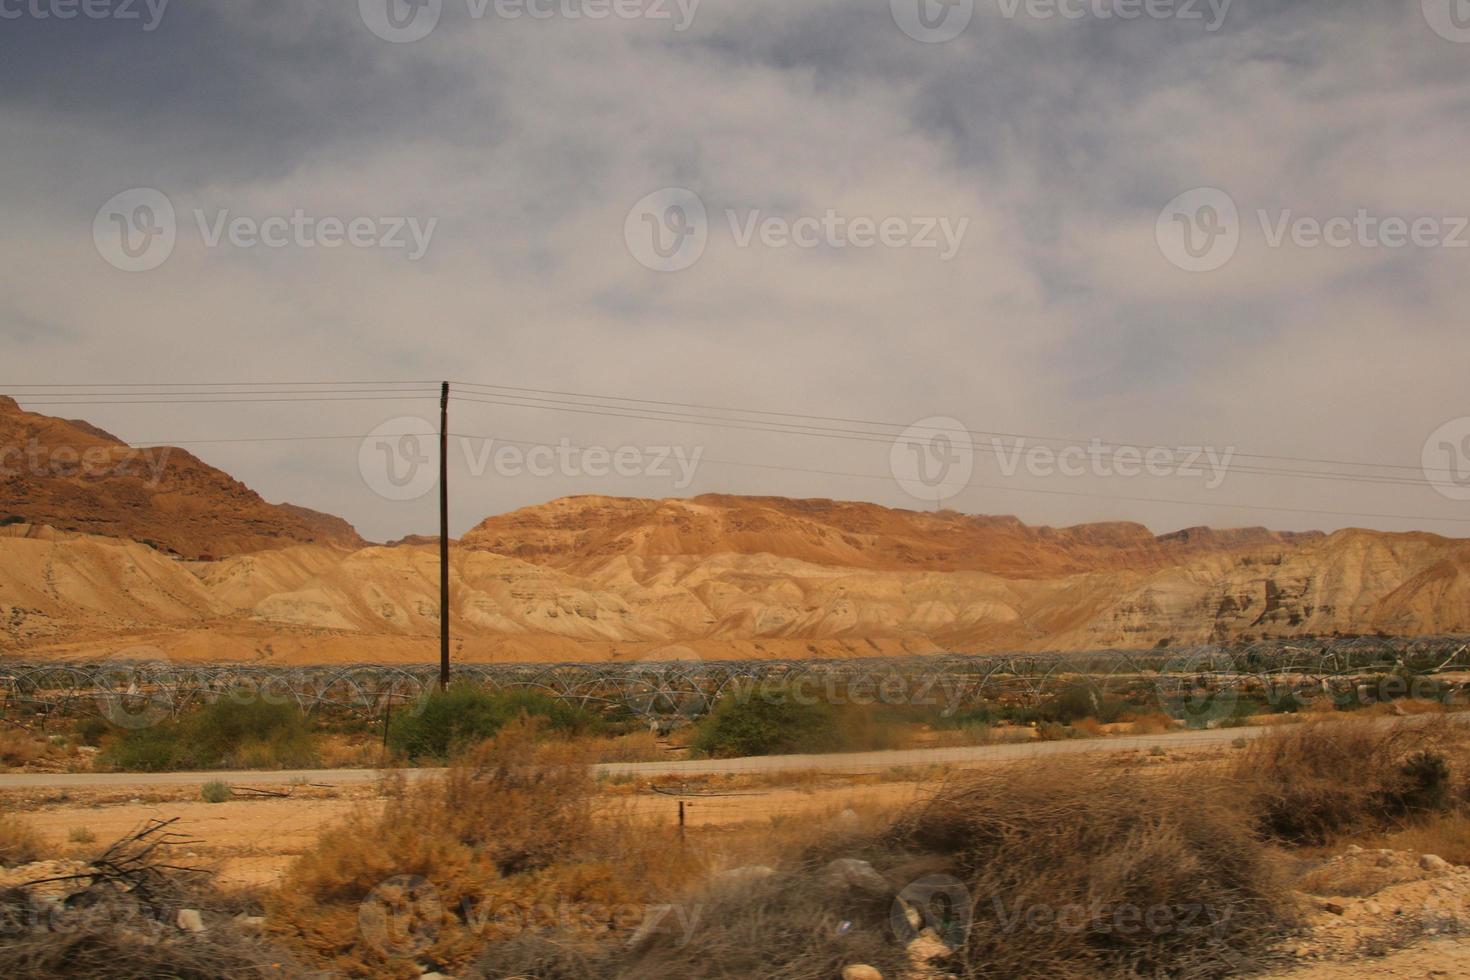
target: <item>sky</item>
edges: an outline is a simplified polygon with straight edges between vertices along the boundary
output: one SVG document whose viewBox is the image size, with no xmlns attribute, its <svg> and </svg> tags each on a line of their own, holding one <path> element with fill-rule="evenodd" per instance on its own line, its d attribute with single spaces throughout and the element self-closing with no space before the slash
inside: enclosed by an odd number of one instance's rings
<svg viewBox="0 0 1470 980">
<path fill-rule="evenodd" d="M 288 382 L 462 382 L 696 405 L 722 425 L 677 420 L 641 405 L 454 402 L 451 488 L 456 534 L 488 515 L 574 493 L 663 497 L 715 492 L 868 500 L 891 506 L 1014 515 L 1034 525 L 1133 519 L 1161 533 L 1195 525 L 1322 529 L 1359 526 L 1470 536 L 1470 275 L 1470 10 L 1459 0 L 686 0 L 193 0 L 0 0 L 0 389 L 49 414 L 85 418 L 132 442 L 177 442 L 273 499 L 339 513 L 378 541 L 436 529 L 437 498 L 400 433 L 433 432 L 436 400 L 400 400 L 54 406 L 18 386 Z M 827 431 L 768 431 L 800 415 Z"/>
</svg>

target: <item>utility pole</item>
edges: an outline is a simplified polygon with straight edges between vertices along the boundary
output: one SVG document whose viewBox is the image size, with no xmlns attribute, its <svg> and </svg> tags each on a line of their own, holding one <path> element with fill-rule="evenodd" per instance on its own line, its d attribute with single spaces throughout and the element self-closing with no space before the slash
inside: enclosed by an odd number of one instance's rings
<svg viewBox="0 0 1470 980">
<path fill-rule="evenodd" d="M 448 422 L 449 382 L 443 382 L 441 396 L 440 461 L 439 483 L 440 501 L 440 669 L 439 685 L 441 690 L 448 687 L 450 675 L 450 586 L 449 553 L 448 481 Z"/>
</svg>

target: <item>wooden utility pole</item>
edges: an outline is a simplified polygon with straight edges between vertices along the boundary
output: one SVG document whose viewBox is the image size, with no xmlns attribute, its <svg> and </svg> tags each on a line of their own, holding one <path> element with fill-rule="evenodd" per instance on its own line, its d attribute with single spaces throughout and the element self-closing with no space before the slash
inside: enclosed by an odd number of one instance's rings
<svg viewBox="0 0 1470 980">
<path fill-rule="evenodd" d="M 449 382 L 443 382 L 441 396 L 440 461 L 439 483 L 440 501 L 440 668 L 439 683 L 441 690 L 448 687 L 450 676 L 450 581 L 449 558 L 448 475 L 448 422 Z"/>
</svg>

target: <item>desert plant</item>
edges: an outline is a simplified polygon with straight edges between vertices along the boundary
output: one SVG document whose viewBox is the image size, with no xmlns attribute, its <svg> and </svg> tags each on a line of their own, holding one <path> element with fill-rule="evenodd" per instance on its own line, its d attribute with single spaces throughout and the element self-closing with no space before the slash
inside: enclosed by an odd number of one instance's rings
<svg viewBox="0 0 1470 980">
<path fill-rule="evenodd" d="M 840 745 L 837 713 L 831 705 L 805 696 L 789 687 L 751 692 L 739 692 L 721 701 L 711 713 L 699 721 L 691 747 L 700 754 L 720 758 L 831 751 Z"/>
<path fill-rule="evenodd" d="M 0 866 L 15 866 L 40 860 L 45 854 L 44 842 L 32 827 L 14 814 L 0 813 Z"/>
<path fill-rule="evenodd" d="M 530 928 L 555 925 L 566 910 L 580 907 L 625 908 L 633 901 L 629 883 L 638 879 L 638 870 L 616 864 L 617 847 L 595 848 L 591 801 L 596 785 L 581 749 L 566 740 L 547 740 L 539 726 L 525 719 L 508 723 L 496 737 L 455 758 L 445 776 L 390 784 L 389 798 L 381 810 L 360 810 L 322 836 L 319 846 L 290 867 L 281 890 L 267 903 L 282 934 L 322 968 L 352 976 L 391 976 L 411 970 L 411 963 L 433 963 L 455 973 L 472 961 L 486 941 Z M 403 902 L 404 893 L 434 898 L 417 904 L 435 911 L 412 947 L 387 943 L 361 926 L 362 909 Z M 587 928 L 606 933 L 607 921 Z"/>
<path fill-rule="evenodd" d="M 311 728 L 305 715 L 294 703 L 272 702 L 256 697 L 235 697 L 228 694 L 190 714 L 146 728 L 126 730 L 101 753 L 98 760 L 105 766 L 128 771 L 203 770 L 225 768 L 290 768 L 314 766 L 318 760 Z"/>
<path fill-rule="evenodd" d="M 442 761 L 473 744 L 495 736 L 507 724 L 523 716 L 540 719 L 548 731 L 570 735 L 592 733 L 598 729 L 598 720 L 590 713 L 537 691 L 522 689 L 494 691 L 472 684 L 460 683 L 443 690 L 431 690 L 410 710 L 396 714 L 389 726 L 388 743 L 393 750 L 410 759 Z"/>
<path fill-rule="evenodd" d="M 1405 814 L 1446 806 L 1449 798 L 1449 770 L 1439 750 L 1446 738 L 1443 727 L 1433 725 L 1385 727 L 1366 721 L 1346 720 L 1292 726 L 1257 739 L 1237 756 L 1234 772 L 1250 789 L 1256 816 L 1264 832 L 1290 843 L 1325 844 L 1343 833 L 1381 829 Z"/>
<path fill-rule="evenodd" d="M 77 843 L 84 844 L 96 842 L 96 836 L 90 829 L 84 826 L 80 826 L 71 828 L 68 833 L 68 840 L 73 843 Z"/>
<path fill-rule="evenodd" d="M 960 950 L 942 969 L 964 977 L 1220 976 L 1243 969 L 1290 921 L 1290 901 L 1268 850 L 1252 833 L 1234 782 L 1199 772 L 1140 780 L 1130 773 L 1067 760 L 1042 767 L 1018 767 L 970 774 L 903 818 L 883 842 L 887 850 L 911 853 L 912 877 L 954 882 L 968 905 L 951 900 L 949 913 L 968 925 L 949 932 Z"/>
<path fill-rule="evenodd" d="M 227 783 L 220 781 L 210 781 L 203 784 L 200 791 L 200 797 L 204 802 L 214 804 L 224 803 L 233 797 L 232 789 Z"/>
</svg>

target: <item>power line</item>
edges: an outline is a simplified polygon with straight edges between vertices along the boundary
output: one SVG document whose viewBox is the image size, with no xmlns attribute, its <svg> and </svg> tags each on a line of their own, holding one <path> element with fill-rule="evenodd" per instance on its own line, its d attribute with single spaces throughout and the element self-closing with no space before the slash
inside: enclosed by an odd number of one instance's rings
<svg viewBox="0 0 1470 980">
<path fill-rule="evenodd" d="M 495 389 L 506 391 L 654 405 L 678 408 L 692 408 L 706 410 L 862 425 L 876 425 L 904 430 L 913 428 L 930 429 L 936 432 L 949 432 L 948 428 L 907 423 L 812 415 L 796 413 L 633 398 L 628 396 L 604 395 L 466 382 L 454 382 L 461 387 Z M 1423 469 L 1413 465 L 1238 452 L 1233 455 L 1245 458 L 1287 462 L 1414 470 Z M 1093 440 L 1032 434 L 966 429 L 969 436 L 997 436 L 1003 438 L 1034 440 L 1040 442 L 1056 442 L 1074 445 Z M 1144 449 L 1155 448 L 1144 443 L 1098 440 L 1109 446 Z M 1448 469 L 1432 468 L 1442 472 L 1452 472 Z"/>
<path fill-rule="evenodd" d="M 1309 515 L 1400 520 L 1421 522 L 1438 521 L 1470 523 L 1470 518 L 1455 518 L 1361 512 L 1334 511 L 1246 504 L 1213 502 L 1092 493 L 1093 492 L 1021 487 L 967 482 L 964 487 L 1018 493 L 1027 493 L 1137 502 L 1305 514 Z M 712 459 L 701 456 L 698 463 L 763 469 L 806 474 L 893 481 L 893 474 L 877 474 L 804 468 L 737 460 Z M 546 441 L 531 441 L 462 433 L 450 433 L 454 438 L 477 439 L 527 446 L 550 446 Z M 585 452 L 588 447 L 571 445 L 570 449 Z M 648 455 L 636 447 L 629 447 L 642 457 Z"/>
<path fill-rule="evenodd" d="M 527 401 L 508 401 L 453 395 L 454 399 L 465 402 L 510 407 L 526 408 L 613 418 L 700 425 L 733 430 L 782 434 L 891 445 L 896 434 L 753 420 L 733 420 L 707 416 L 682 416 L 677 413 L 654 410 L 654 415 L 607 410 L 624 406 L 609 406 L 535 398 Z M 1442 487 L 1449 485 L 1435 482 L 1426 474 L 1421 478 L 1381 475 L 1275 469 L 1267 467 L 1242 466 L 1231 463 L 1226 467 L 1228 472 L 1246 475 L 1271 476 L 1383 485 Z M 1004 449 L 973 442 L 966 444 L 973 451 L 1004 458 Z M 1145 455 L 1148 451 L 1136 445 L 1104 446 L 1108 449 L 1132 448 Z"/>
</svg>

